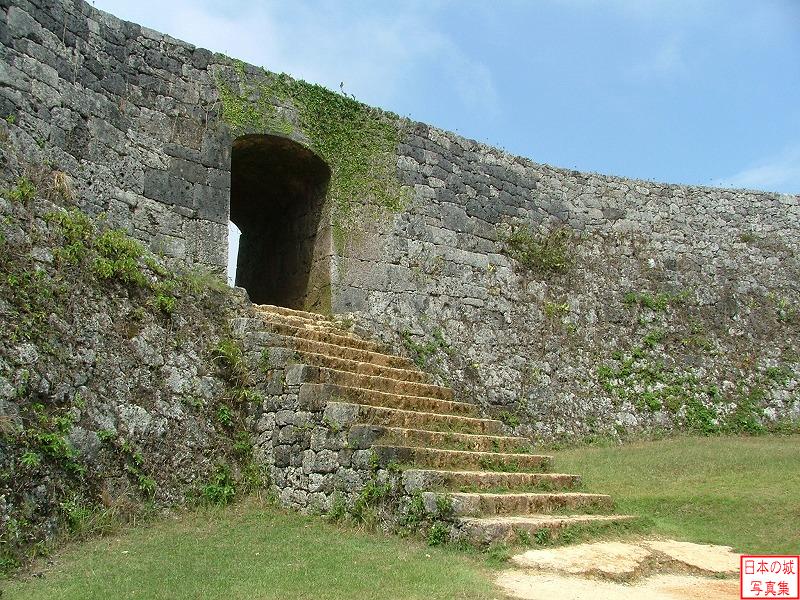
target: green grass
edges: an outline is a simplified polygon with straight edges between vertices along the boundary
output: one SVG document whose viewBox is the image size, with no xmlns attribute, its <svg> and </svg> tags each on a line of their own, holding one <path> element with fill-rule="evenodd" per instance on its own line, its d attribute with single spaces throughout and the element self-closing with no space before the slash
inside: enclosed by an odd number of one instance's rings
<svg viewBox="0 0 800 600">
<path fill-rule="evenodd" d="M 70 548 L 56 555 L 54 566 L 46 568 L 43 578 L 28 578 L 4 583 L 2 599 L 71 599 L 80 600 L 116 598 L 135 599 L 300 599 L 486 599 L 498 597 L 487 574 L 486 561 L 449 549 L 434 548 L 397 537 L 362 532 L 329 524 L 319 517 L 308 517 L 263 505 L 254 500 L 227 508 L 186 513 Z"/>
<path fill-rule="evenodd" d="M 555 463 L 557 471 L 581 473 L 587 491 L 608 493 L 615 497 L 617 512 L 651 517 L 655 523 L 652 533 L 689 541 L 731 545 L 738 551 L 748 553 L 797 553 L 800 549 L 800 435 L 748 437 L 684 437 L 653 442 L 645 442 L 612 447 L 588 447 L 555 452 Z"/>
</svg>

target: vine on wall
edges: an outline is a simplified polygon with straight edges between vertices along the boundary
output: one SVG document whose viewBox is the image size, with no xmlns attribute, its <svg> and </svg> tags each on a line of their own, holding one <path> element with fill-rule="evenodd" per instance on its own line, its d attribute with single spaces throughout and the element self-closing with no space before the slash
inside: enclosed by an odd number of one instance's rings
<svg viewBox="0 0 800 600">
<path fill-rule="evenodd" d="M 331 167 L 331 179 L 328 196 L 331 201 L 331 216 L 335 243 L 340 255 L 346 246 L 348 234 L 357 227 L 362 216 L 357 209 L 360 205 L 378 207 L 393 213 L 401 211 L 406 204 L 407 192 L 399 183 L 396 171 L 396 148 L 401 139 L 402 129 L 399 118 L 318 85 L 294 79 L 285 74 L 275 74 L 265 70 L 258 76 L 247 74 L 244 63 L 234 61 L 236 81 L 232 83 L 217 75 L 216 81 L 221 101 L 221 116 L 236 136 L 251 133 L 268 133 L 291 136 L 298 130 L 308 139 L 310 147 Z M 289 107 L 296 115 L 296 124 L 289 118 L 285 109 L 278 107 Z"/>
</svg>

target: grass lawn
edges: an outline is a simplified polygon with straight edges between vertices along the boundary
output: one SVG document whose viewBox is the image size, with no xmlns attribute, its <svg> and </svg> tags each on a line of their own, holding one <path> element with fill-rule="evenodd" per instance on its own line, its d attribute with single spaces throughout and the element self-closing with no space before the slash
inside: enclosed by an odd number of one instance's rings
<svg viewBox="0 0 800 600">
<path fill-rule="evenodd" d="M 800 435 L 755 437 L 682 437 L 659 441 L 630 444 L 620 447 L 588 447 L 555 452 L 555 469 L 581 474 L 588 491 L 608 493 L 614 497 L 618 512 L 648 516 L 656 522 L 652 533 L 689 541 L 723 544 L 745 553 L 800 553 Z"/>
<path fill-rule="evenodd" d="M 99 599 L 281 599 L 489 599 L 501 596 L 493 589 L 485 560 L 452 550 L 429 547 L 393 536 L 365 533 L 329 524 L 320 518 L 307 517 L 260 504 L 253 500 L 219 510 L 202 510 L 167 519 L 67 549 L 57 555 L 55 565 L 46 569 L 44 577 L 0 583 L 3 600 L 16 599 L 80 600 Z"/>
<path fill-rule="evenodd" d="M 492 585 L 493 570 L 484 558 L 450 549 L 430 548 L 421 543 L 332 525 L 317 517 L 307 517 L 249 500 L 225 509 L 184 512 L 111 536 L 70 547 L 56 554 L 54 565 L 44 568 L 44 577 L 0 581 L 1 600 L 16 599 L 223 599 L 486 599 L 503 597 Z M 589 447 L 554 452 L 557 471 L 582 473 L 587 490 L 613 494 L 619 512 L 648 516 L 655 524 L 652 533 L 691 541 L 724 544 L 747 553 L 796 553 L 800 551 L 800 436 L 679 438 L 611 447 Z"/>
</svg>

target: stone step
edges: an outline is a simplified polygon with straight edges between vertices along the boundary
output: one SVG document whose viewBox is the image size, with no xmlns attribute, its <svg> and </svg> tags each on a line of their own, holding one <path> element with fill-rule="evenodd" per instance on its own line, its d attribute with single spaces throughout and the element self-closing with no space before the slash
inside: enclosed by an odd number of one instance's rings
<svg viewBox="0 0 800 600">
<path fill-rule="evenodd" d="M 369 389 L 329 384 L 304 383 L 300 388 L 300 397 L 302 402 L 308 402 L 315 398 L 323 402 L 336 401 L 378 407 L 425 413 L 439 413 L 432 416 L 449 422 L 449 426 L 443 428 L 437 427 L 436 431 L 460 431 L 470 433 L 502 433 L 503 427 L 501 421 L 471 417 L 478 414 L 477 406 L 467 403 L 418 396 L 390 393 Z M 365 421 L 369 423 L 391 425 L 387 422 Z"/>
<path fill-rule="evenodd" d="M 258 332 L 258 342 L 263 345 L 271 345 L 285 347 L 304 353 L 322 354 L 328 356 L 400 369 L 420 371 L 412 361 L 399 356 L 347 346 L 343 346 L 327 342 L 267 331 Z"/>
<path fill-rule="evenodd" d="M 420 370 L 401 369 L 368 362 L 363 362 L 321 354 L 309 352 L 299 352 L 300 356 L 299 360 L 305 364 L 357 374 L 385 378 L 400 382 L 406 382 L 428 384 L 429 376 Z"/>
<path fill-rule="evenodd" d="M 422 496 L 426 507 L 431 507 L 430 512 L 435 512 L 438 498 L 447 496 L 452 504 L 452 515 L 460 517 L 471 517 L 501 515 L 526 515 L 564 511 L 578 511 L 607 512 L 613 509 L 613 504 L 610 496 L 602 494 L 594 494 L 571 492 L 529 493 L 495 493 L 455 492 L 451 493 L 431 492 L 423 492 Z"/>
<path fill-rule="evenodd" d="M 403 471 L 403 486 L 410 493 L 417 491 L 487 491 L 505 490 L 510 491 L 523 489 L 544 491 L 572 489 L 580 485 L 581 480 L 579 475 L 552 473 L 523 473 L 472 471 L 456 471 L 412 468 Z"/>
<path fill-rule="evenodd" d="M 254 308 L 261 312 L 295 318 L 304 320 L 304 321 L 324 323 L 334 325 L 333 319 L 327 316 L 322 314 L 299 310 L 275 305 L 263 304 L 253 304 Z"/>
<path fill-rule="evenodd" d="M 372 427 L 384 428 L 388 427 L 405 428 L 423 428 L 428 431 L 439 431 L 446 432 L 471 430 L 476 433 L 480 433 L 482 427 L 488 426 L 484 420 L 458 416 L 388 408 L 337 402 L 328 402 L 325 410 L 329 417 L 333 415 L 346 415 L 346 422 L 339 418 L 335 419 L 343 427 L 357 426 L 368 429 Z M 367 440 L 372 439 L 372 435 L 368 435 Z"/>
<path fill-rule="evenodd" d="M 552 460 L 550 456 L 527 454 L 511 454 L 452 450 L 418 447 L 375 445 L 372 450 L 378 455 L 379 464 L 386 466 L 393 463 L 405 466 L 453 470 L 475 470 L 517 472 L 544 472 L 549 470 Z"/>
<path fill-rule="evenodd" d="M 287 383 L 325 383 L 387 392 L 395 394 L 418 396 L 443 400 L 453 400 L 453 394 L 452 389 L 425 383 L 398 380 L 386 377 L 362 374 L 330 368 L 304 364 L 295 364 L 287 368 Z"/>
<path fill-rule="evenodd" d="M 350 444 L 354 447 L 365 448 L 374 444 L 396 446 L 419 446 L 443 449 L 484 452 L 529 453 L 532 446 L 527 438 L 443 431 L 426 429 L 424 422 L 418 422 L 414 428 L 378 425 L 373 423 L 367 424 L 355 424 L 350 431 Z"/>
<path fill-rule="evenodd" d="M 619 526 L 631 526 L 637 521 L 636 517 L 628 515 L 588 515 L 584 514 L 566 515 L 534 515 L 520 516 L 472 517 L 462 517 L 459 521 L 461 531 L 470 542 L 477 545 L 489 545 L 497 543 L 518 543 L 523 535 L 528 541 L 544 542 L 557 538 L 563 531 L 573 528 L 590 528 L 594 532 L 600 533 L 604 530 L 609 530 Z"/>
<path fill-rule="evenodd" d="M 311 320 L 300 317 L 262 311 L 256 311 L 262 320 L 267 323 L 284 324 L 311 331 L 316 331 L 333 335 L 359 340 L 361 338 L 353 333 L 340 327 L 335 323 L 331 321 L 319 321 Z"/>
<path fill-rule="evenodd" d="M 266 329 L 282 335 L 303 339 L 331 344 L 336 346 L 353 348 L 371 352 L 382 353 L 383 346 L 373 341 L 367 340 L 341 332 L 333 332 L 310 329 L 300 326 L 280 321 L 275 321 L 262 318 L 260 329 Z"/>
</svg>

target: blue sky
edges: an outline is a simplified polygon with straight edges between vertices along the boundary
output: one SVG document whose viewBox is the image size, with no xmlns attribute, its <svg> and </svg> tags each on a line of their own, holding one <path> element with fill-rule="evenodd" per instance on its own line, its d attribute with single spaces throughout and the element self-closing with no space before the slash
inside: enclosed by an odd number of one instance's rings
<svg viewBox="0 0 800 600">
<path fill-rule="evenodd" d="M 361 100 L 555 166 L 669 182 L 733 186 L 800 194 L 800 0 L 519 0 L 331 1 L 95 0 L 96 7 L 201 46 L 338 90 L 340 85 Z"/>
</svg>

